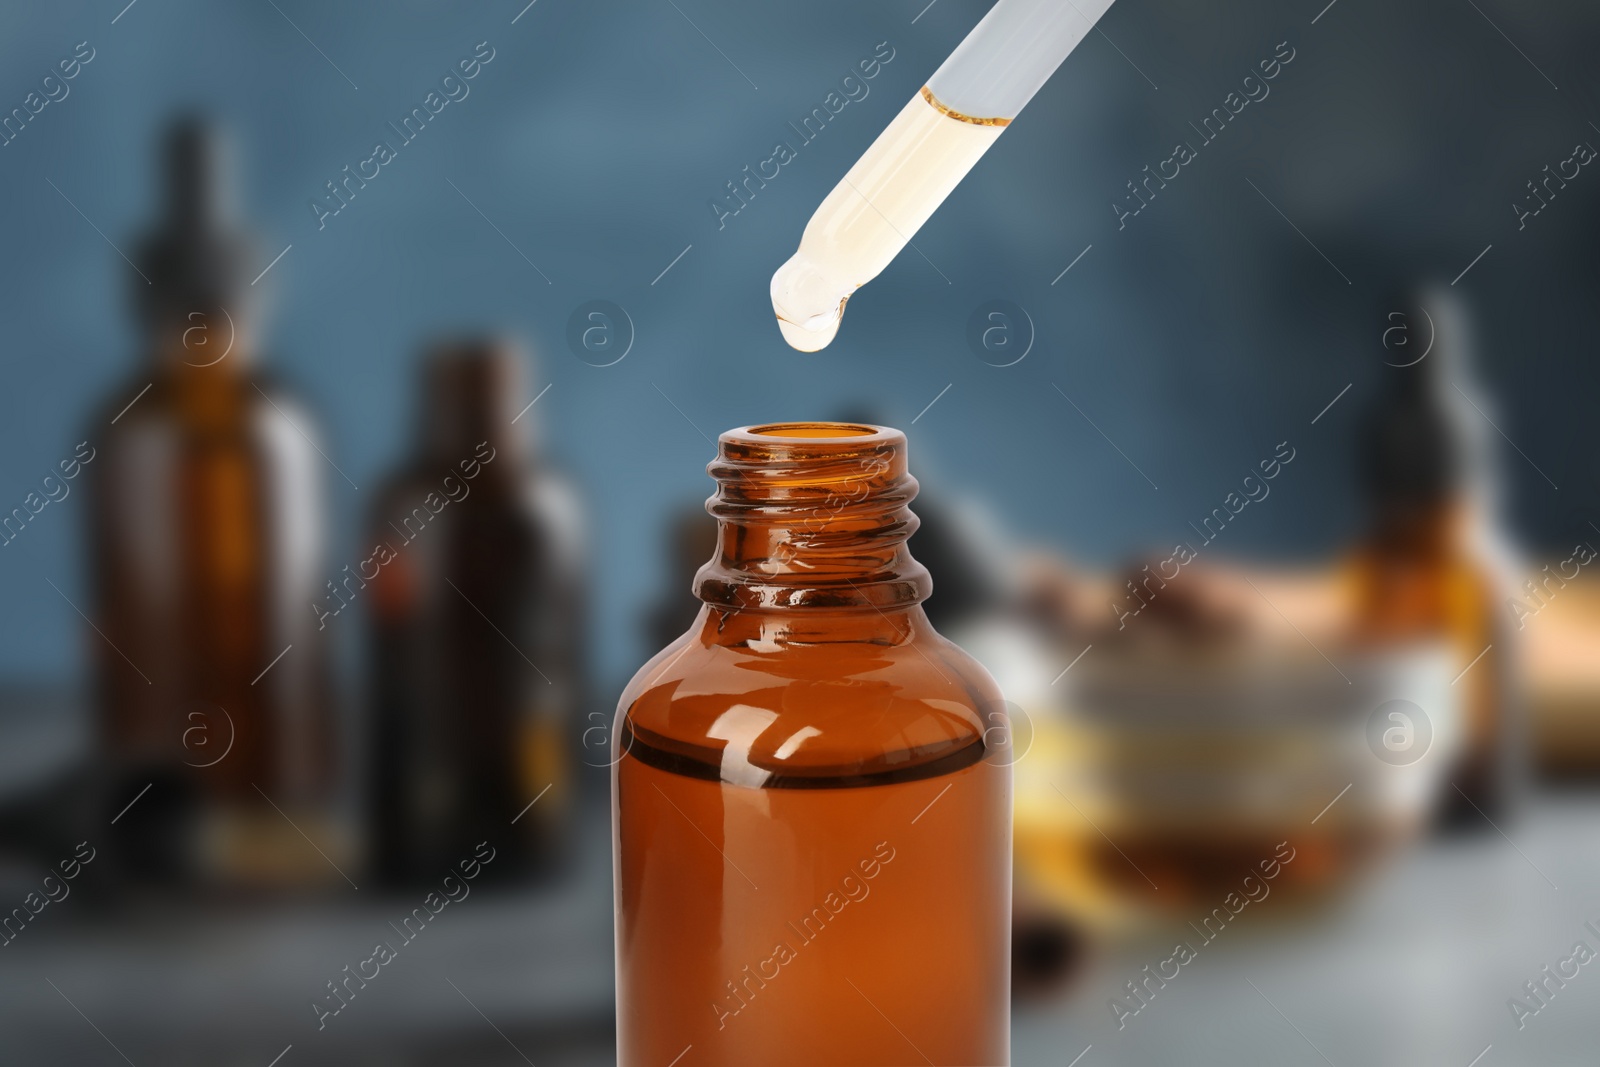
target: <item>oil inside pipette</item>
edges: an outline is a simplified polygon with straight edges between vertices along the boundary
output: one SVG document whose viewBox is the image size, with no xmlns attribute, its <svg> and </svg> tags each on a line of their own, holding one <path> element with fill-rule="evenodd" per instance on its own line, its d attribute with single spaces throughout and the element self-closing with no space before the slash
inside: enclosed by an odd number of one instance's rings
<svg viewBox="0 0 1600 1067">
<path fill-rule="evenodd" d="M 772 276 L 771 297 L 783 339 L 796 350 L 812 352 L 827 346 L 837 333 L 848 298 L 887 266 L 1005 129 L 1008 119 L 970 117 L 946 108 L 925 88 L 908 103 L 821 204 L 806 227 L 798 251 Z"/>
</svg>

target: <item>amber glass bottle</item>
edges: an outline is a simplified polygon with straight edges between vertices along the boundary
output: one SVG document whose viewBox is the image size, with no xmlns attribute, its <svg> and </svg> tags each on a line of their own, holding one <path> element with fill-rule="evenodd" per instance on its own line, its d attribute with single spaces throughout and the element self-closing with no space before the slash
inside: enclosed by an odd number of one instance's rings
<svg viewBox="0 0 1600 1067">
<path fill-rule="evenodd" d="M 1434 325 L 1432 348 L 1419 361 L 1387 369 L 1384 394 L 1369 414 L 1363 428 L 1362 477 L 1370 508 L 1369 529 L 1349 560 L 1347 572 L 1354 601 L 1354 637 L 1377 647 L 1436 640 L 1450 644 L 1459 676 L 1453 687 L 1459 695 L 1463 744 L 1442 801 L 1445 824 L 1488 830 L 1511 807 L 1525 775 L 1525 742 L 1517 692 L 1515 633 L 1504 605 L 1513 588 L 1511 555 L 1493 520 L 1493 471 L 1482 429 L 1484 400 L 1474 401 L 1469 329 L 1464 308 L 1449 293 L 1433 289 L 1411 303 L 1410 323 Z"/>
<path fill-rule="evenodd" d="M 989 755 L 1003 726 L 999 691 L 981 666 L 931 628 L 921 607 L 932 583 L 904 546 L 916 527 L 903 433 L 857 424 L 793 423 L 744 428 L 723 433 L 711 472 L 720 488 L 707 506 L 719 523 L 718 552 L 695 579 L 703 606 L 692 628 L 643 667 L 622 695 L 613 745 L 619 1065 L 649 1067 L 671 1063 L 691 1045 L 696 1064 L 765 1067 L 931 1063 L 999 1065 L 1009 1062 L 1010 768 Z"/>
<path fill-rule="evenodd" d="M 147 347 L 145 363 L 109 399 L 86 432 L 100 455 L 91 463 L 93 616 L 103 636 L 90 635 L 97 668 L 98 733 L 101 749 L 136 788 L 157 779 L 156 805 L 130 811 L 124 824 L 139 824 L 163 808 L 162 788 L 187 788 L 202 797 L 199 838 L 184 847 L 203 876 L 226 882 L 289 883 L 339 877 L 299 834 L 302 830 L 330 857 L 347 850 L 329 805 L 334 781 L 334 734 L 324 651 L 311 609 L 324 580 L 325 460 L 317 453 L 315 420 L 256 366 L 252 277 L 261 263 L 226 211 L 217 135 L 188 120 L 172 129 L 166 147 L 164 220 L 136 254 L 144 280 L 134 281 Z"/>
<path fill-rule="evenodd" d="M 530 447 L 535 413 L 529 407 L 522 358 L 508 342 L 464 339 L 436 345 L 426 361 L 419 407 L 422 419 L 415 453 L 379 493 L 359 569 L 372 614 L 369 813 L 376 870 L 386 882 L 433 881 L 487 838 L 498 850 L 493 876 L 552 869 L 563 851 L 572 800 L 570 747 L 583 690 L 583 581 L 581 516 L 573 493 Z"/>
</svg>

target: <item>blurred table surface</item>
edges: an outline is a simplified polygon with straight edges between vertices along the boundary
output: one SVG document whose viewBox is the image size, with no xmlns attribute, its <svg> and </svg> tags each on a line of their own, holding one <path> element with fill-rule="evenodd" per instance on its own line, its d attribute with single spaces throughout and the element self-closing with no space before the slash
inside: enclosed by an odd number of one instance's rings
<svg viewBox="0 0 1600 1067">
<path fill-rule="evenodd" d="M 118 926 L 49 909 L 0 955 L 0 1043 L 6 1063 L 94 1065 L 127 1062 L 265 1066 L 292 1044 L 281 1064 L 604 1064 L 611 1060 L 612 973 L 608 834 L 602 817 L 592 819 L 579 869 L 557 886 L 538 892 L 480 893 L 448 908 L 320 1033 L 310 1003 L 346 963 L 356 964 L 416 900 L 361 891 L 344 903 L 232 913 L 175 908 Z M 1595 1064 L 1599 1058 L 1600 962 L 1581 969 L 1520 1032 L 1506 1002 L 1581 941 L 1600 949 L 1585 920 L 1600 924 L 1600 801 L 1590 794 L 1541 798 L 1507 833 L 1425 843 L 1367 879 L 1347 899 L 1312 916 L 1241 915 L 1214 942 L 1198 945 L 1197 956 L 1120 1030 L 1108 1000 L 1170 953 L 1179 935 L 1099 951 L 1069 992 L 1016 1009 L 1014 1062 L 1020 1067 L 1185 1064 L 1343 1064 L 1468 1067 L 1491 1044 L 1480 1066 Z"/>
<path fill-rule="evenodd" d="M 1124 945 L 1097 958 L 1064 1000 L 1020 1009 L 1014 1016 L 1014 1062 L 1021 1067 L 1066 1067 L 1090 1044 L 1078 1067 L 1267 1064 L 1478 1067 L 1595 1065 L 1600 1058 L 1600 958 L 1579 970 L 1521 1030 L 1506 1003 L 1547 966 L 1556 967 L 1580 940 L 1600 953 L 1600 937 L 1583 926 L 1589 920 L 1600 930 L 1600 795 L 1576 790 L 1535 798 L 1517 820 L 1473 837 L 1427 840 L 1368 877 L 1343 899 L 1313 915 L 1252 917 L 1248 907 L 1209 945 L 1185 927 L 1140 946 Z M 1109 999 L 1171 955 L 1178 939 L 1197 947 L 1197 956 L 1120 1029 Z"/>
<path fill-rule="evenodd" d="M 613 977 L 609 821 L 598 797 L 585 812 L 576 865 L 564 878 L 539 890 L 480 890 L 448 907 L 320 1032 L 312 1005 L 346 964 L 356 966 L 424 896 L 351 889 L 317 902 L 230 907 L 175 903 L 117 918 L 71 898 L 49 907 L 0 953 L 0 1062 L 24 1064 L 251 1067 L 345 1064 L 588 1067 L 612 1062 Z M 1600 1063 L 1600 960 L 1582 968 L 1520 1031 L 1506 1003 L 1584 942 L 1599 952 L 1600 906 L 1600 793 L 1575 789 L 1533 797 L 1519 819 L 1471 836 L 1425 841 L 1366 877 L 1339 901 L 1306 915 L 1247 909 L 1208 945 L 1183 928 L 1096 950 L 1069 989 L 1051 999 L 1018 1004 L 1014 1016 L 1016 1067 L 1280 1064 L 1477 1067 Z M 1180 938 L 1198 947 L 1197 956 L 1121 1029 L 1108 1001 L 1166 957 Z M 0 754 L 15 753 L 23 736 L 0 717 Z"/>
</svg>

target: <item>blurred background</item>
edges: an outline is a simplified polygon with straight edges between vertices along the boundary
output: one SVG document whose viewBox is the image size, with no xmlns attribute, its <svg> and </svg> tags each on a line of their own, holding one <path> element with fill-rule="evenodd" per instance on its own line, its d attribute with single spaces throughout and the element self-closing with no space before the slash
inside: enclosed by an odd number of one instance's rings
<svg viewBox="0 0 1600 1067">
<path fill-rule="evenodd" d="M 632 671 L 693 619 L 688 579 L 712 549 L 704 467 L 723 428 L 782 419 L 867 418 L 909 432 L 936 623 L 987 663 L 1014 704 L 1017 783 L 1016 1063 L 1586 1063 L 1600 987 L 1576 946 L 1600 947 L 1600 662 L 1600 471 L 1588 438 L 1600 196 L 1594 190 L 1597 10 L 1582 4 L 1120 1 L 892 267 L 854 299 L 838 341 L 814 356 L 788 350 L 773 325 L 766 286 L 823 196 L 988 7 L 982 0 L 832 1 L 756 10 L 721 0 L 349 5 L 111 1 L 0 10 L 4 365 L 0 428 L 0 1042 L 16 1063 L 609 1063 L 612 983 L 606 751 L 615 696 Z M 775 180 L 741 185 L 781 141 L 796 149 Z M 819 107 L 831 117 L 810 141 L 791 127 Z M 400 952 L 369 982 L 375 939 Z"/>
</svg>

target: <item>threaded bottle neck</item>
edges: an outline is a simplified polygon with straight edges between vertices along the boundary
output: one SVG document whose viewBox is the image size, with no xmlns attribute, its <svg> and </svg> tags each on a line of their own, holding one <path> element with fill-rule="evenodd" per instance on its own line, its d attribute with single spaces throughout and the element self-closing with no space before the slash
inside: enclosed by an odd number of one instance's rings
<svg viewBox="0 0 1600 1067">
<path fill-rule="evenodd" d="M 906 543 L 919 522 L 908 506 L 917 491 L 917 481 L 908 473 L 905 435 L 897 430 L 869 425 L 805 422 L 743 427 L 720 435 L 717 459 L 707 467 L 719 488 L 706 507 L 719 522 L 717 554 L 696 575 L 695 593 L 713 607 L 741 610 L 800 608 L 904 608 L 923 601 L 932 589 L 929 574 L 909 554 Z"/>
</svg>

